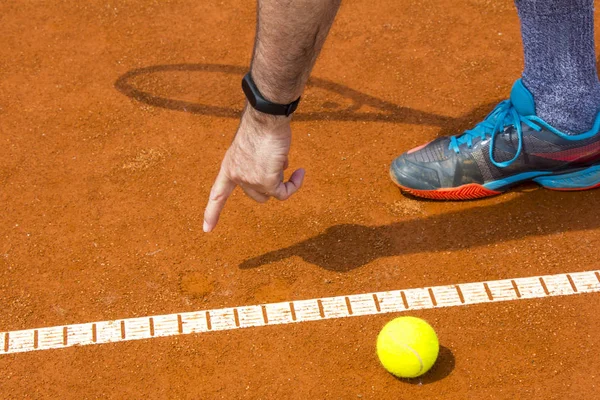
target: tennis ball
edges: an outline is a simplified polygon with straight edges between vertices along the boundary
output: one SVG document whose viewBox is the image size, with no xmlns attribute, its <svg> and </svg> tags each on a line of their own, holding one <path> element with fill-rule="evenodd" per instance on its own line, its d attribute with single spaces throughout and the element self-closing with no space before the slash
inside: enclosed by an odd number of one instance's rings
<svg viewBox="0 0 600 400">
<path fill-rule="evenodd" d="M 406 378 L 417 377 L 424 374 L 432 367 L 436 360 L 439 352 L 439 344 L 437 336 L 433 328 L 425 321 L 419 318 L 406 316 L 394 319 L 386 324 L 378 335 L 376 348 L 379 360 L 386 370 L 397 377 Z"/>
</svg>

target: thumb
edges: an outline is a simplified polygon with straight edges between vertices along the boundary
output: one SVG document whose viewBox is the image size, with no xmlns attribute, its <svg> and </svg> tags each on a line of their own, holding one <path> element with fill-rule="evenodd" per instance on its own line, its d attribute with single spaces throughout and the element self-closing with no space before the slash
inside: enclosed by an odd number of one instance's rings
<svg viewBox="0 0 600 400">
<path fill-rule="evenodd" d="M 290 197 L 297 191 L 301 188 L 304 179 L 305 173 L 305 169 L 297 169 L 291 176 L 288 182 L 280 182 L 276 189 L 274 191 L 272 195 L 279 200 L 286 200 Z"/>
</svg>

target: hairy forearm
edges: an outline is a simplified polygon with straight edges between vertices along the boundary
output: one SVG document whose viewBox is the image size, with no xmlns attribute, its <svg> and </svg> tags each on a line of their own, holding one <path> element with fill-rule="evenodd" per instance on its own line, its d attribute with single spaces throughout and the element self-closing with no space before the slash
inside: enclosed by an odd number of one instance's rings
<svg viewBox="0 0 600 400">
<path fill-rule="evenodd" d="M 263 97 L 272 102 L 286 104 L 296 100 L 301 94 L 333 21 L 341 0 L 258 0 L 256 37 L 251 70 L 253 80 Z M 291 174 L 288 181 L 284 181 L 284 172 L 288 167 L 288 158 L 291 142 L 290 116 L 272 115 L 258 111 L 248 104 L 243 114 L 235 137 L 222 162 L 220 171 L 211 190 L 204 216 L 203 230 L 208 233 L 214 229 L 227 200 L 236 187 L 240 186 L 249 197 L 259 202 L 266 202 L 271 196 L 283 201 L 291 197 L 302 185 L 304 178 L 304 169 L 298 169 Z"/>
<path fill-rule="evenodd" d="M 295 100 L 301 95 L 312 68 L 322 47 L 339 7 L 341 0 L 258 0 L 256 37 L 251 69 L 252 76 L 262 95 L 270 101 L 278 103 L 288 103 Z"/>
</svg>

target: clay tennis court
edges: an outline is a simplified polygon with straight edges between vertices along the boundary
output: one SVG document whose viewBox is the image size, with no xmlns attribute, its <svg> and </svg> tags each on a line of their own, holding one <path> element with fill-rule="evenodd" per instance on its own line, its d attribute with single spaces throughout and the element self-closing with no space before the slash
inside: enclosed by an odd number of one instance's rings
<svg viewBox="0 0 600 400">
<path fill-rule="evenodd" d="M 500 197 L 465 203 L 419 201 L 402 195 L 388 177 L 389 162 L 398 154 L 441 135 L 460 133 L 484 117 L 494 104 L 506 97 L 523 66 L 517 14 L 511 0 L 386 1 L 348 0 L 342 6 L 293 122 L 294 138 L 289 166 L 308 170 L 304 188 L 289 201 L 257 205 L 236 190 L 213 234 L 202 233 L 204 206 L 222 157 L 233 136 L 244 101 L 239 81 L 249 65 L 254 33 L 255 3 L 240 0 L 225 2 L 132 0 L 92 2 L 5 1 L 0 4 L 0 372 L 0 398 L 229 399 L 597 399 L 600 368 L 600 264 L 600 191 L 561 193 L 523 185 Z M 375 353 L 376 335 L 387 321 L 400 314 L 425 318 L 437 331 L 442 347 L 438 362 L 427 375 L 413 380 L 397 380 L 380 366 Z M 450 287 L 458 288 L 453 298 L 441 296 Z M 394 295 L 400 308 L 384 308 Z M 371 295 L 373 302 L 360 309 L 356 305 Z M 258 319 L 246 324 L 252 311 Z"/>
</svg>

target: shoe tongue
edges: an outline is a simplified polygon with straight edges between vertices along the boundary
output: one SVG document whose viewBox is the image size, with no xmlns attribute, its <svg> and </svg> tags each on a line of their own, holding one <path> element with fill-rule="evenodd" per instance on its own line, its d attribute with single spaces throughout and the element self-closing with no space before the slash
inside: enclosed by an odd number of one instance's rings
<svg viewBox="0 0 600 400">
<path fill-rule="evenodd" d="M 514 84 L 511 91 L 510 100 L 512 104 L 520 115 L 526 116 L 535 115 L 535 103 L 533 97 L 531 93 L 523 84 L 521 79 L 518 79 Z"/>
</svg>

